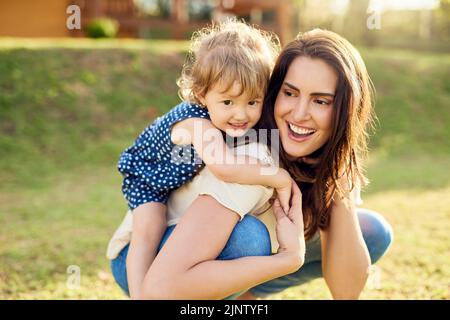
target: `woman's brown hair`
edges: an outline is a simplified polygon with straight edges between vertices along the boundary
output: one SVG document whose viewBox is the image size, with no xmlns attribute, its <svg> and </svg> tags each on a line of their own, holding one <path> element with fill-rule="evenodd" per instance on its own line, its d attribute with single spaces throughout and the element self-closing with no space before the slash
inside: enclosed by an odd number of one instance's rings
<svg viewBox="0 0 450 320">
<path fill-rule="evenodd" d="M 319 29 L 315 29 L 299 35 L 283 49 L 278 58 L 270 79 L 264 101 L 262 116 L 258 127 L 262 129 L 277 129 L 274 116 L 274 110 L 275 102 L 289 67 L 294 60 L 299 57 L 308 57 L 314 59 L 320 59 L 333 67 L 338 77 L 338 81 L 333 105 L 332 130 L 329 140 L 320 148 L 308 156 L 316 164 L 309 164 L 301 159 L 294 161 L 287 156 L 279 140 L 279 147 L 280 165 L 287 170 L 300 187 L 302 194 L 302 201 L 306 240 L 311 238 L 319 229 L 325 230 L 329 226 L 331 206 L 335 195 L 344 196 L 343 185 L 337 182 L 343 177 L 347 177 L 350 192 L 357 184 L 366 185 L 367 181 L 361 162 L 367 153 L 368 130 L 373 123 L 374 117 L 372 104 L 373 88 L 364 63 L 358 51 L 346 40 L 334 32 Z"/>
</svg>

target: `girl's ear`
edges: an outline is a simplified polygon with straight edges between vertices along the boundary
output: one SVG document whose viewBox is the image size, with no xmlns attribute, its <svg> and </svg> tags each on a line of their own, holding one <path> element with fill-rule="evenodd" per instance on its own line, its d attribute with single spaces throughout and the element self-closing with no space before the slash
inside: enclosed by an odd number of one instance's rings
<svg viewBox="0 0 450 320">
<path fill-rule="evenodd" d="M 201 106 L 206 107 L 206 101 L 204 96 L 198 95 L 197 96 L 197 100 L 200 102 Z"/>
</svg>

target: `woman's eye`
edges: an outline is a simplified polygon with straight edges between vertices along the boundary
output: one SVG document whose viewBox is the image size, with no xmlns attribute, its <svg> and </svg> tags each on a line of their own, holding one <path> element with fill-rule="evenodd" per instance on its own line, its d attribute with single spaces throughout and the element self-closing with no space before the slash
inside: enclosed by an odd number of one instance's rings
<svg viewBox="0 0 450 320">
<path fill-rule="evenodd" d="M 327 105 L 330 103 L 328 101 L 324 100 L 315 100 L 316 103 L 320 105 Z"/>
<path fill-rule="evenodd" d="M 288 91 L 284 91 L 284 95 L 290 97 L 294 96 L 294 94 L 292 92 Z"/>
<path fill-rule="evenodd" d="M 224 100 L 223 103 L 227 106 L 231 105 L 232 103 L 232 101 L 230 100 Z"/>
</svg>

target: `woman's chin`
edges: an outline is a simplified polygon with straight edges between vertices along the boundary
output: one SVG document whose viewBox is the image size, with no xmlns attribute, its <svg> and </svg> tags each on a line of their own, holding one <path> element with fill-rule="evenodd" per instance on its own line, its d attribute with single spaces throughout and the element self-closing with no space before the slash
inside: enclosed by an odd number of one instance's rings
<svg viewBox="0 0 450 320">
<path fill-rule="evenodd" d="M 303 157 L 305 157 L 311 154 L 311 151 L 299 146 L 298 144 L 296 145 L 293 144 L 288 142 L 289 143 L 283 144 L 283 148 L 286 153 L 287 156 L 290 161 L 295 161 Z"/>
</svg>

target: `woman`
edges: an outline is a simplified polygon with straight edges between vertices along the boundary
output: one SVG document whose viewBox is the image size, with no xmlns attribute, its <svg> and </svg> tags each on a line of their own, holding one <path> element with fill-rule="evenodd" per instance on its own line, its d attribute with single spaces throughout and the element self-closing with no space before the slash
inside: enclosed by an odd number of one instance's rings
<svg viewBox="0 0 450 320">
<path fill-rule="evenodd" d="M 179 299 L 201 298 L 206 299 L 222 298 L 250 289 L 242 298 L 263 297 L 320 276 L 324 277 L 333 297 L 337 299 L 354 299 L 358 297 L 366 282 L 371 262 L 375 262 L 389 247 L 392 237 L 391 227 L 378 214 L 367 211 L 356 211 L 350 192 L 365 181 L 360 162 L 366 148 L 367 129 L 372 119 L 370 81 L 359 53 L 345 39 L 330 31 L 314 30 L 301 35 L 288 45 L 279 56 L 271 78 L 265 100 L 261 128 L 279 129 L 281 165 L 289 171 L 294 181 L 292 207 L 286 215 L 276 204 L 274 208 L 275 222 L 265 213 L 265 219 L 258 220 L 251 216 L 246 216 L 239 222 L 240 211 L 235 209 L 217 193 L 199 192 L 174 228 L 169 228 L 163 241 L 167 240 L 145 277 L 140 298 Z M 270 237 L 273 252 L 279 247 L 275 255 L 255 249 L 265 247 Z M 115 264 L 119 266 L 127 256 L 124 248 Z M 125 272 L 114 272 L 113 260 L 113 272 L 117 280 Z M 214 189 L 214 183 L 208 180 L 208 187 Z"/>
<path fill-rule="evenodd" d="M 300 36 L 286 47 L 280 55 L 272 75 L 266 95 L 263 114 L 268 116 L 262 121 L 261 127 L 269 129 L 279 128 L 282 149 L 280 155 L 282 164 L 299 185 L 303 196 L 303 213 L 305 224 L 305 239 L 314 240 L 314 235 L 319 229 L 320 241 L 312 241 L 306 250 L 310 253 L 305 266 L 295 273 L 256 287 L 241 298 L 252 298 L 278 292 L 290 286 L 300 284 L 323 275 L 334 298 L 357 298 L 367 280 L 368 266 L 378 260 L 392 242 L 392 230 L 382 217 L 368 210 L 359 210 L 357 215 L 349 193 L 366 181 L 361 168 L 361 158 L 367 150 L 367 128 L 372 122 L 371 84 L 363 61 L 356 49 L 346 40 L 334 33 L 320 30 L 314 30 Z M 368 252 L 363 240 L 367 242 Z"/>
</svg>

